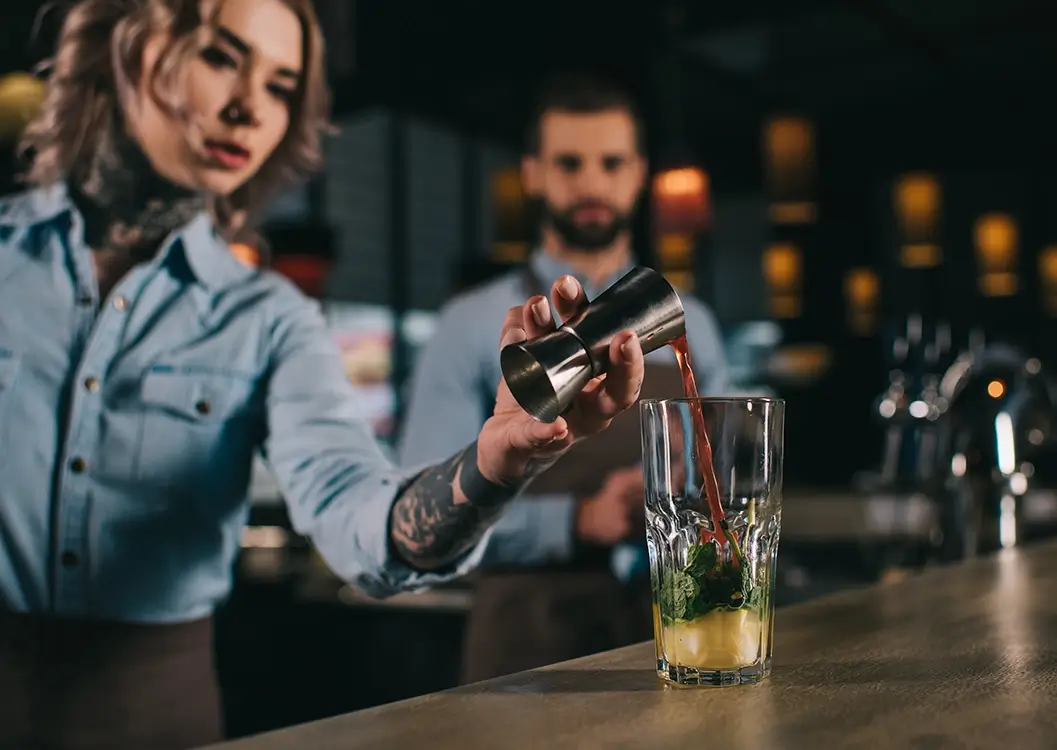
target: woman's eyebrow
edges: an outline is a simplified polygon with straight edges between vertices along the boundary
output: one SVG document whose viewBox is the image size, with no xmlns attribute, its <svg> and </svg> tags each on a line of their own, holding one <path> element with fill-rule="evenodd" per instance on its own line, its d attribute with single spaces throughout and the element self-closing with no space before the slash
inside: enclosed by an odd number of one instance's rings
<svg viewBox="0 0 1057 750">
<path fill-rule="evenodd" d="M 248 55 L 251 51 L 250 45 L 248 44 L 232 31 L 226 27 L 222 26 L 217 26 L 217 35 L 223 39 L 240 53 Z"/>
<path fill-rule="evenodd" d="M 222 25 L 217 27 L 217 35 L 241 54 L 246 55 L 251 54 L 251 46 L 230 29 Z M 300 72 L 296 70 L 286 67 L 280 67 L 276 72 L 277 75 L 296 80 L 300 78 Z"/>
</svg>

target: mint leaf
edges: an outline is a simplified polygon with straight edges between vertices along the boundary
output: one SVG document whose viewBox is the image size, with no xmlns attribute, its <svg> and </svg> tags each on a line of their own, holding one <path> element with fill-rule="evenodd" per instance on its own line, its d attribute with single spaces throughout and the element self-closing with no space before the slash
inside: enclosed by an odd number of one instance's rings
<svg viewBox="0 0 1057 750">
<path fill-rule="evenodd" d="M 742 565 L 741 569 L 742 579 L 742 587 L 745 597 L 745 605 L 754 608 L 762 604 L 763 588 L 754 581 L 752 577 L 750 566 L 747 563 Z"/>
<path fill-rule="evenodd" d="M 738 609 L 748 606 L 754 607 L 760 604 L 761 589 L 755 585 L 748 562 L 744 560 L 736 568 L 732 562 L 720 562 L 717 546 L 713 542 L 691 546 L 687 552 L 687 563 L 682 570 L 666 570 L 663 575 L 658 596 L 661 615 L 666 621 L 691 620 L 716 608 Z"/>
<path fill-rule="evenodd" d="M 692 619 L 695 614 L 700 589 L 695 579 L 683 571 L 673 571 L 669 570 L 664 572 L 659 593 L 659 605 L 662 617 L 669 620 L 681 620 Z"/>
<path fill-rule="evenodd" d="M 695 579 L 699 580 L 716 572 L 718 557 L 717 547 L 713 543 L 704 544 L 691 546 L 688 551 L 685 571 Z"/>
</svg>

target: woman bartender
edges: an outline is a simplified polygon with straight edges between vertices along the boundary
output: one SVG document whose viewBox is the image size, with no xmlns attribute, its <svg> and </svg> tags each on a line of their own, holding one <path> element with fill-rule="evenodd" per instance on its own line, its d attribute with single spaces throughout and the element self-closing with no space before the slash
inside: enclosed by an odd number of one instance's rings
<svg viewBox="0 0 1057 750">
<path fill-rule="evenodd" d="M 579 439 L 603 428 L 636 398 L 643 373 L 641 348 L 630 332 L 613 340 L 610 377 L 588 387 L 565 419 L 542 425 L 520 410 L 500 382 L 496 410 L 473 443 L 439 465 L 401 473 L 387 463 L 354 413 L 341 365 L 314 307 L 280 278 L 244 267 L 232 257 L 226 239 L 245 228 L 280 184 L 318 167 L 327 103 L 321 34 L 309 0 L 82 0 L 68 10 L 42 109 L 26 131 L 32 189 L 0 204 L 0 748 L 186 748 L 218 740 L 221 734 L 208 619 L 229 590 L 232 563 L 238 549 L 252 456 L 260 449 L 280 482 L 296 529 L 311 537 L 336 574 L 377 596 L 445 580 L 473 567 L 491 521 L 526 483 Z M 545 299 L 537 297 L 507 312 L 503 344 L 538 335 L 555 326 Z M 556 309 L 568 316 L 585 302 L 581 287 L 567 277 L 552 289 Z"/>
</svg>

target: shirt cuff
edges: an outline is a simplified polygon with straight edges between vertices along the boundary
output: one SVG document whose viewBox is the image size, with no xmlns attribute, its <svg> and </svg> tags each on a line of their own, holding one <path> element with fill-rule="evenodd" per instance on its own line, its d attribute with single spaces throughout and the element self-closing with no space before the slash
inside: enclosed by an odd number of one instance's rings
<svg viewBox="0 0 1057 750">
<path fill-rule="evenodd" d="M 576 501 L 572 495 L 564 494 L 524 495 L 515 500 L 493 528 L 482 562 L 483 568 L 505 565 L 520 565 L 527 566 L 567 562 L 572 558 L 574 547 L 573 530 Z"/>
<path fill-rule="evenodd" d="M 320 553 L 339 577 L 374 598 L 384 598 L 401 592 L 418 590 L 445 583 L 466 575 L 480 565 L 492 533 L 491 527 L 476 544 L 458 559 L 442 569 L 429 572 L 419 571 L 406 564 L 395 554 L 390 541 L 390 516 L 394 502 L 411 481 L 429 465 L 424 465 L 413 469 L 388 472 L 364 481 L 364 486 L 356 492 L 368 499 L 349 502 L 350 507 L 342 519 L 328 519 L 319 526 L 323 529 L 313 539 Z"/>
</svg>

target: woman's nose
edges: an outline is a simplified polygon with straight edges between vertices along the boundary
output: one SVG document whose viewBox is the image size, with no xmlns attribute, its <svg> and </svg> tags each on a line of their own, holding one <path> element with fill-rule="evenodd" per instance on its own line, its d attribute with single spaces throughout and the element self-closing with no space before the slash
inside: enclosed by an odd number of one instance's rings
<svg viewBox="0 0 1057 750">
<path fill-rule="evenodd" d="M 257 121 L 252 104 L 246 97 L 236 97 L 229 102 L 222 110 L 220 114 L 222 121 L 226 124 L 233 127 L 238 126 L 253 126 L 257 124 Z"/>
</svg>

